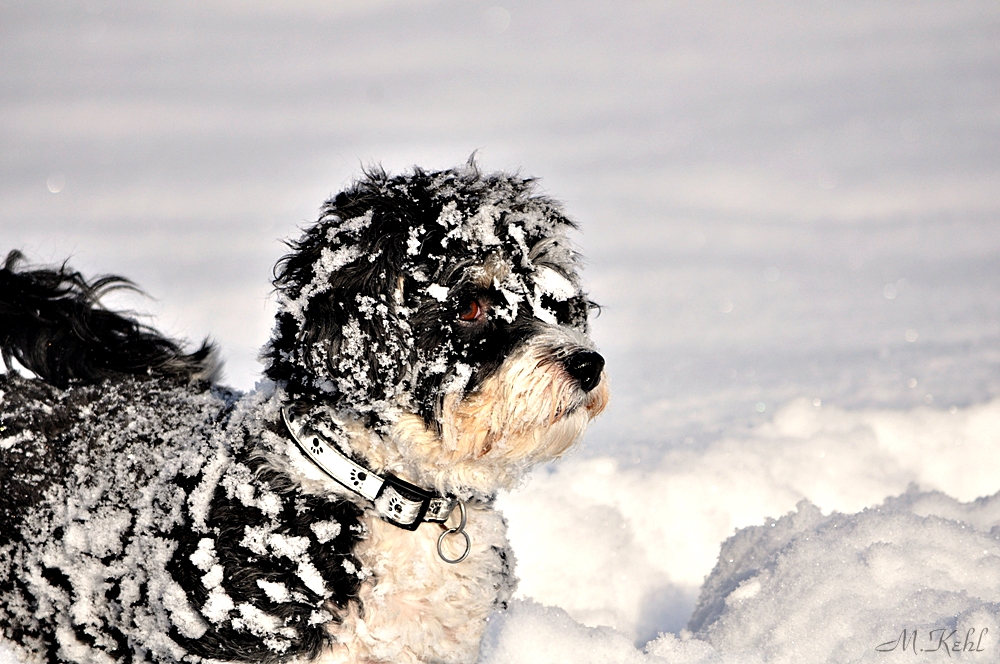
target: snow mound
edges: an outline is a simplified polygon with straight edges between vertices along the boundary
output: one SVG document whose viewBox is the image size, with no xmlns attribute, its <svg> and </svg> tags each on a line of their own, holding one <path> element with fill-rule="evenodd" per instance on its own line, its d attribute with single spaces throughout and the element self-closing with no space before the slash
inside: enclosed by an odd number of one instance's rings
<svg viewBox="0 0 1000 664">
<path fill-rule="evenodd" d="M 705 583 L 688 632 L 662 634 L 639 651 L 626 634 L 607 627 L 585 627 L 563 610 L 527 601 L 516 602 L 507 613 L 496 617 L 483 645 L 481 664 L 609 663 L 764 664 L 838 662 L 882 662 L 890 652 L 936 658 L 962 656 L 968 661 L 997 661 L 1000 641 L 1000 494 L 963 504 L 941 493 L 911 491 L 858 513 L 825 515 L 807 500 L 786 516 L 738 531 L 723 544 L 720 561 Z"/>
<path fill-rule="evenodd" d="M 772 421 L 702 446 L 682 446 L 667 450 L 658 464 L 634 467 L 610 457 L 568 459 L 535 474 L 524 490 L 501 497 L 500 506 L 509 519 L 511 540 L 518 557 L 519 597 L 530 597 L 544 604 L 563 607 L 575 620 L 591 626 L 609 625 L 629 635 L 638 644 L 646 643 L 660 632 L 678 632 L 686 625 L 703 582 L 718 558 L 720 544 L 737 529 L 764 524 L 766 518 L 786 514 L 805 499 L 823 512 L 856 513 L 916 487 L 925 491 L 936 490 L 965 502 L 1000 490 L 1000 400 L 959 409 L 918 408 L 907 411 L 878 409 L 846 410 L 799 399 L 778 410 Z M 948 498 L 920 498 L 931 513 L 950 519 L 971 519 L 969 508 L 948 507 Z"/>
<path fill-rule="evenodd" d="M 798 662 L 877 661 L 888 652 L 897 651 L 938 652 L 936 656 L 956 654 L 996 662 L 1000 619 L 1000 493 L 965 505 L 938 492 L 924 493 L 913 491 L 851 516 L 837 513 L 826 517 L 812 504 L 801 502 L 796 512 L 758 526 L 743 529 L 723 544 L 719 562 L 705 583 L 700 600 L 688 627 L 719 650 L 738 649 L 759 653 L 767 663 Z"/>
</svg>

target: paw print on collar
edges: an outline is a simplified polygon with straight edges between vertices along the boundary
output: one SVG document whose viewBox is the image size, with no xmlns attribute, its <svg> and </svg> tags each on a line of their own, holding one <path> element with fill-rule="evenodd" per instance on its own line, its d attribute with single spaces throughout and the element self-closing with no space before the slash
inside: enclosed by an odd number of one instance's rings
<svg viewBox="0 0 1000 664">
<path fill-rule="evenodd" d="M 389 496 L 387 507 L 387 510 L 397 515 L 401 514 L 404 506 L 399 496 L 394 494 Z"/>
<path fill-rule="evenodd" d="M 350 480 L 355 488 L 360 488 L 363 482 L 368 478 L 368 474 L 366 472 L 356 469 L 351 469 L 350 474 Z"/>
</svg>

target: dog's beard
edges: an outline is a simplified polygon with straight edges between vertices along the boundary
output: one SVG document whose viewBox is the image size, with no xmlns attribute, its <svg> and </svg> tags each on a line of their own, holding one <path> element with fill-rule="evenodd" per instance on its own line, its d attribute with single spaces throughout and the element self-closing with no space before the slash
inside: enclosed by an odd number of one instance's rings
<svg viewBox="0 0 1000 664">
<path fill-rule="evenodd" d="M 590 419 L 602 411 L 606 404 L 607 392 L 603 384 L 589 393 L 584 393 L 542 344 L 533 344 L 503 364 L 495 375 L 486 380 L 480 389 L 464 398 L 452 394 L 445 397 L 441 421 L 443 446 L 461 458 L 499 457 L 531 463 L 553 459 L 564 453 L 577 439 Z"/>
<path fill-rule="evenodd" d="M 565 453 L 582 434 L 590 420 L 606 408 L 608 397 L 607 381 L 603 376 L 599 385 L 589 392 L 584 392 L 577 381 L 566 372 L 557 357 L 566 340 L 540 337 L 528 343 L 508 359 L 471 394 L 445 394 L 440 411 L 439 432 L 434 431 L 418 415 L 404 415 L 396 422 L 392 437 L 403 459 L 421 459 L 420 467 L 410 469 L 416 481 L 427 483 L 446 493 L 488 495 L 515 484 L 531 466 L 554 459 Z"/>
</svg>

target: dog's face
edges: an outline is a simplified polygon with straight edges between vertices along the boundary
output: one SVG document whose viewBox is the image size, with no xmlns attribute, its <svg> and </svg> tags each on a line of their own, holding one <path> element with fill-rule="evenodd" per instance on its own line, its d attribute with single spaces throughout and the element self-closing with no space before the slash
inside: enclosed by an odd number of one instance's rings
<svg viewBox="0 0 1000 664">
<path fill-rule="evenodd" d="M 462 169 L 392 177 L 378 171 L 328 202 L 318 223 L 309 229 L 279 266 L 275 282 L 282 299 L 275 334 L 266 352 L 268 376 L 283 383 L 295 398 L 321 403 L 363 418 L 367 427 L 396 438 L 427 463 L 442 467 L 500 459 L 528 464 L 560 455 L 604 407 L 607 397 L 602 361 L 586 335 L 591 304 L 582 291 L 577 277 L 577 258 L 565 235 L 572 225 L 553 201 L 534 193 L 532 181 L 504 174 L 482 175 L 472 164 Z"/>
</svg>

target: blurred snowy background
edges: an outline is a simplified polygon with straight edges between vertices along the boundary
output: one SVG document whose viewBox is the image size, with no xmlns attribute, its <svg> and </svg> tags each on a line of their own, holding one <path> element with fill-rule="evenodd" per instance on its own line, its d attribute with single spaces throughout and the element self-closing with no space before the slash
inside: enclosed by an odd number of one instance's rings
<svg viewBox="0 0 1000 664">
<path fill-rule="evenodd" d="M 966 506 L 918 490 L 843 524 L 803 509 L 777 524 L 791 535 L 767 541 L 741 531 L 760 568 L 721 569 L 712 594 L 683 634 L 705 579 L 734 530 L 778 519 L 802 500 L 849 515 L 903 493 L 911 484 L 964 502 L 1000 491 L 1000 5 L 978 0 L 944 2 L 233 2 L 0 1 L 0 251 L 20 248 L 36 263 L 69 258 L 84 273 L 119 273 L 136 280 L 155 300 L 128 300 L 169 334 L 219 343 L 227 363 L 228 382 L 249 390 L 257 379 L 256 350 L 269 335 L 271 269 L 283 244 L 367 163 L 393 170 L 455 166 L 477 149 L 481 166 L 541 176 L 546 192 L 564 200 L 583 231 L 577 236 L 592 297 L 604 306 L 592 334 L 606 357 L 615 399 L 576 454 L 505 499 L 526 599 L 498 620 L 484 651 L 484 662 L 861 661 L 905 627 L 996 626 L 985 662 L 1000 659 L 1000 508 L 995 501 Z M 806 598 L 779 590 L 794 585 L 769 582 L 782 569 L 814 566 L 843 576 L 831 582 L 856 600 L 811 614 Z M 812 552 L 803 542 L 868 552 L 878 543 L 896 556 L 894 564 Z M 950 561 L 957 578 L 925 573 L 920 543 L 958 542 L 932 554 Z M 799 620 L 801 639 L 781 637 L 780 626 Z M 830 539 L 827 530 L 855 528 L 847 539 Z M 801 638 L 823 631 L 837 642 Z"/>
</svg>

